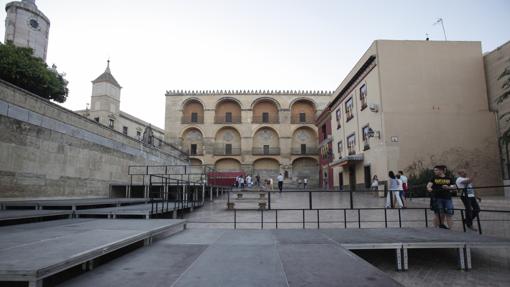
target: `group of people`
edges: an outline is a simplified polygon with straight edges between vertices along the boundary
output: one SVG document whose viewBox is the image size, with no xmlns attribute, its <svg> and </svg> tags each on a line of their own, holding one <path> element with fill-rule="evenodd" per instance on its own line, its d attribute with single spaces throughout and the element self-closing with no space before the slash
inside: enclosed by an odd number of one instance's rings
<svg viewBox="0 0 510 287">
<path fill-rule="evenodd" d="M 236 176 L 234 186 L 238 188 L 243 188 L 247 187 L 250 188 L 254 186 L 265 188 L 269 190 L 273 190 L 273 179 L 270 177 L 264 180 L 264 185 L 261 185 L 261 177 L 258 175 L 255 176 L 255 183 L 252 182 L 252 178 L 249 174 L 245 177 L 241 176 Z M 277 180 L 279 192 L 283 191 L 284 176 L 280 173 L 277 177 Z M 307 188 L 308 180 L 307 178 L 303 178 L 303 180 L 299 179 L 298 182 L 298 187 L 301 187 L 301 183 L 305 189 Z"/>
<path fill-rule="evenodd" d="M 476 197 L 472 182 L 473 181 L 472 177 L 468 177 L 467 172 L 463 170 L 458 171 L 458 176 L 456 180 L 446 175 L 446 166 L 442 165 L 438 165 L 433 168 L 434 175 L 427 185 L 427 190 L 430 194 L 430 208 L 435 212 L 434 225 L 436 227 L 447 229 L 451 229 L 453 225 L 452 217 L 454 213 L 454 208 L 452 200 L 452 191 L 460 190 L 461 194 L 460 198 L 464 205 L 466 213 L 465 225 L 472 230 L 476 230 L 473 226 L 473 220 L 478 216 L 480 209 L 477 199 L 479 202 L 482 198 Z"/>
<path fill-rule="evenodd" d="M 435 227 L 450 229 L 453 225 L 452 217 L 454 213 L 452 197 L 452 193 L 458 190 L 462 192 L 460 198 L 464 205 L 466 213 L 465 225 L 470 229 L 476 230 L 473 226 L 473 220 L 478 216 L 480 209 L 477 200 L 481 202 L 481 198 L 475 196 L 475 192 L 472 183 L 472 177 L 468 177 L 467 172 L 463 170 L 458 171 L 458 176 L 456 180 L 446 175 L 446 166 L 442 165 L 436 165 L 433 170 L 434 175 L 427 184 L 427 190 L 430 196 L 430 208 L 434 211 L 435 215 L 433 223 Z M 404 175 L 403 171 L 398 171 L 397 175 L 393 171 L 389 171 L 388 190 L 385 207 L 390 208 L 395 202 L 399 208 L 407 208 L 407 202 L 409 186 L 408 185 L 408 178 Z M 371 189 L 377 192 L 379 189 L 379 181 L 376 175 L 373 175 Z"/>
</svg>

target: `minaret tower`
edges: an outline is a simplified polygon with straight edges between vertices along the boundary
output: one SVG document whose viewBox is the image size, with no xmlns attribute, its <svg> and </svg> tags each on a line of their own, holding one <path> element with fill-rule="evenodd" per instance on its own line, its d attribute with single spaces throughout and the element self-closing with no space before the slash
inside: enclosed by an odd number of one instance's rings
<svg viewBox="0 0 510 287">
<path fill-rule="evenodd" d="M 50 21 L 37 7 L 34 0 L 23 0 L 9 3 L 5 7 L 7 14 L 5 32 L 5 42 L 12 41 L 16 46 L 33 48 L 34 56 L 38 57 L 46 61 Z"/>
<path fill-rule="evenodd" d="M 120 114 L 120 99 L 121 87 L 111 73 L 110 66 L 109 67 L 110 62 L 108 59 L 106 70 L 92 82 L 91 110 L 97 115 L 101 115 L 101 122 L 104 124 L 114 128 L 114 123 L 118 118 Z M 106 122 L 107 118 L 109 122 Z"/>
</svg>

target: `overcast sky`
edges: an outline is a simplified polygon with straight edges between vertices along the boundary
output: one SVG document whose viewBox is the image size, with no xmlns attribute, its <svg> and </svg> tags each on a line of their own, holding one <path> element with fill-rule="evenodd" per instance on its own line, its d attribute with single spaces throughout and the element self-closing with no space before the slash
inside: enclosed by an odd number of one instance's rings
<svg viewBox="0 0 510 287">
<path fill-rule="evenodd" d="M 401 0 L 376 0 L 354 1 L 328 0 L 154 0 L 138 1 L 104 0 L 73 1 L 69 0 L 36 0 L 37 7 L 51 20 L 47 61 L 49 65 L 56 64 L 60 72 L 66 72 L 71 94 L 64 106 L 72 110 L 84 109 L 90 101 L 91 81 L 101 74 L 106 66 L 106 60 L 110 57 L 112 73 L 123 88 L 121 94 L 121 110 L 164 128 L 165 90 L 277 89 L 286 90 L 334 90 L 371 43 L 375 39 L 394 39 L 423 40 L 427 32 L 432 40 L 444 40 L 441 25 L 432 25 L 439 17 L 443 17 L 448 40 L 464 40 L 481 41 L 484 52 L 490 51 L 510 40 L 510 0 L 429 0 L 423 1 Z M 0 18 L 5 19 L 5 9 L 0 9 Z M 0 0 L 0 6 L 4 7 L 10 1 Z M 0 35 L 4 35 L 5 27 L 1 24 Z"/>
</svg>

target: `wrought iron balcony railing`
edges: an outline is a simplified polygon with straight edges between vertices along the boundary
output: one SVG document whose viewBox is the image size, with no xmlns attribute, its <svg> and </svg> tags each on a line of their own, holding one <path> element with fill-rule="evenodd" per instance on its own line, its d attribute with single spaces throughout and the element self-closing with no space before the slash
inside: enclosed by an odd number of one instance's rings
<svg viewBox="0 0 510 287">
<path fill-rule="evenodd" d="M 214 119 L 214 123 L 217 124 L 236 124 L 241 123 L 241 116 L 239 115 L 228 116 L 224 115 L 216 115 Z"/>
<path fill-rule="evenodd" d="M 307 147 L 305 148 L 292 148 L 291 153 L 292 151 L 292 155 L 318 155 L 319 153 L 319 149 L 316 147 Z"/>
<path fill-rule="evenodd" d="M 271 147 L 267 148 L 261 147 L 255 147 L 253 148 L 252 149 L 252 154 L 255 155 L 279 155 L 280 153 L 280 148 L 278 147 Z"/>
</svg>

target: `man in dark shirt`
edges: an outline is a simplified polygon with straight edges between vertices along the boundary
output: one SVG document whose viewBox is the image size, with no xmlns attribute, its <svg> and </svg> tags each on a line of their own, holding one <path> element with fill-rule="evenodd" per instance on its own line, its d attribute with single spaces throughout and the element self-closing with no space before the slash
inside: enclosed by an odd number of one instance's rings
<svg viewBox="0 0 510 287">
<path fill-rule="evenodd" d="M 434 166 L 434 175 L 428 183 L 427 185 L 427 189 L 431 196 L 431 207 L 434 211 L 435 217 L 433 222 L 435 227 L 438 227 L 448 229 L 452 228 L 453 224 L 452 218 L 454 211 L 451 196 L 451 190 L 457 189 L 453 179 L 446 176 L 446 167 L 442 165 Z M 449 225 L 445 226 L 445 221 Z"/>
</svg>

